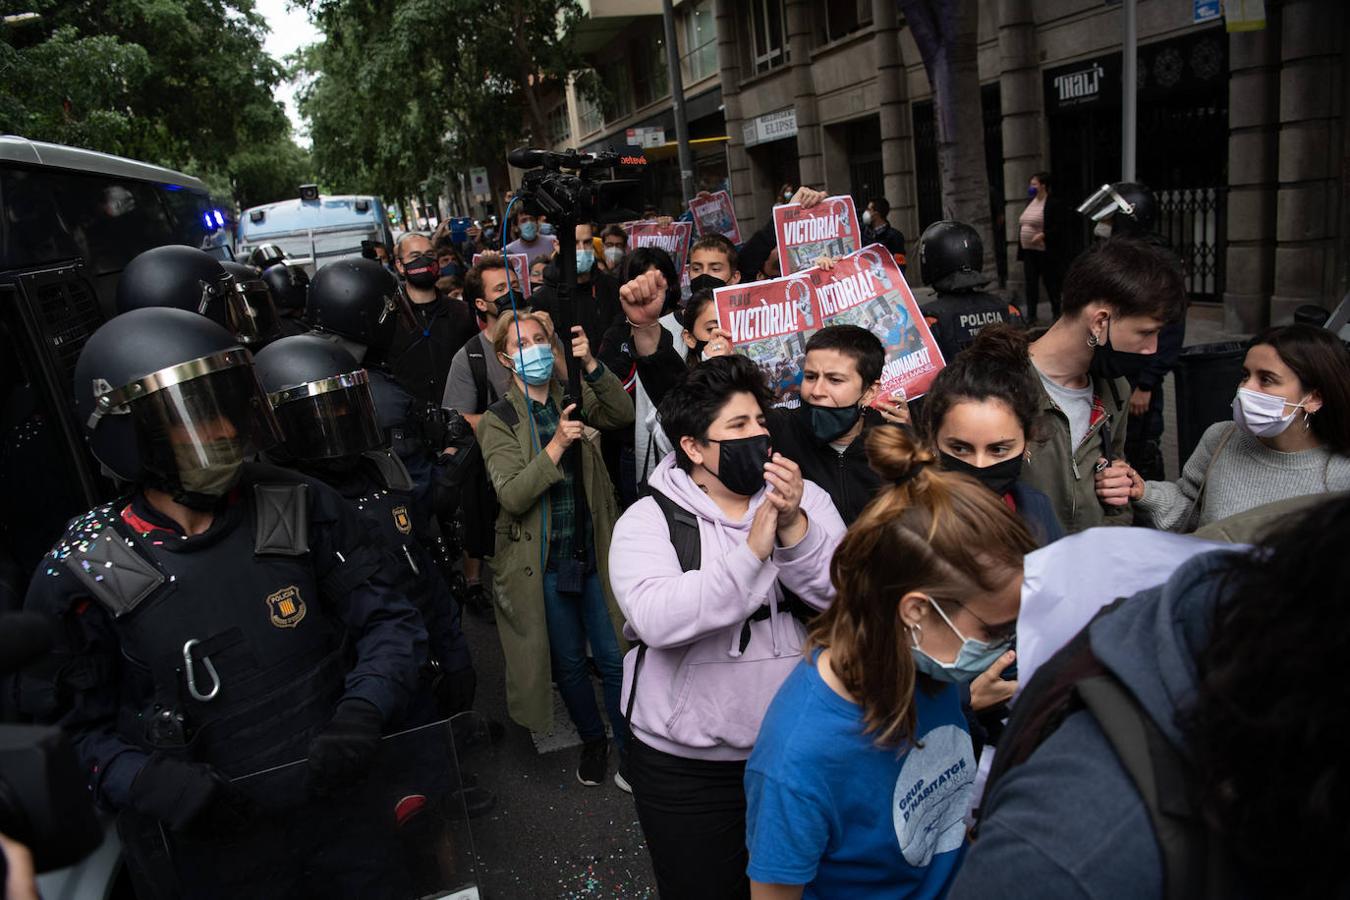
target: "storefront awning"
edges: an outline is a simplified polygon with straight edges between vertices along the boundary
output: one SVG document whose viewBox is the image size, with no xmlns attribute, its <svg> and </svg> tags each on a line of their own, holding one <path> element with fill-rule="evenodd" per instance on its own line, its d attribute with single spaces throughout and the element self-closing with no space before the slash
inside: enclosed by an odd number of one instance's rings
<svg viewBox="0 0 1350 900">
<path fill-rule="evenodd" d="M 674 141 L 669 141 L 655 147 L 646 148 L 644 152 L 649 161 L 675 158 L 678 154 L 678 144 Z M 712 150 L 717 149 L 728 141 L 728 137 L 724 135 L 711 137 L 694 139 L 689 140 L 691 151 L 696 153 L 700 150 Z"/>
</svg>

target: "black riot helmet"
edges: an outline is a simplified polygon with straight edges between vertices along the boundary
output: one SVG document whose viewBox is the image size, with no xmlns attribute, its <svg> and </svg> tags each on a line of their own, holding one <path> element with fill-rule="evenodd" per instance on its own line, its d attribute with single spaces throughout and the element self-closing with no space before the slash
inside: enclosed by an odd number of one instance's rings
<svg viewBox="0 0 1350 900">
<path fill-rule="evenodd" d="M 258 246 L 249 254 L 248 263 L 260 270 L 264 270 L 285 260 L 285 253 L 279 246 L 273 243 L 266 243 Z"/>
<path fill-rule="evenodd" d="M 118 313 L 149 307 L 177 308 L 204 315 L 218 324 L 228 327 L 228 301 L 232 292 L 230 277 L 220 262 L 205 251 L 182 245 L 166 245 L 142 252 L 131 260 L 123 271 L 117 284 L 116 309 Z"/>
<path fill-rule="evenodd" d="M 260 278 L 260 271 L 254 266 L 233 260 L 222 260 L 221 265 L 229 275 L 239 282 L 253 280 Z"/>
<path fill-rule="evenodd" d="M 255 364 L 258 376 L 285 436 L 282 446 L 286 455 L 297 460 L 318 460 L 348 457 L 383 446 L 385 442 L 377 420 L 367 372 L 350 353 L 332 341 L 320 336 L 299 335 L 276 340 L 257 355 Z"/>
<path fill-rule="evenodd" d="M 1145 185 L 1131 182 L 1120 182 L 1103 186 L 1090 196 L 1076 210 L 1099 225 L 1110 218 L 1109 233 L 1094 232 L 1103 237 L 1114 236 L 1137 237 L 1151 233 L 1154 229 L 1157 216 L 1157 200 L 1152 191 Z"/>
<path fill-rule="evenodd" d="M 953 220 L 942 220 L 929 225 L 920 236 L 919 253 L 923 282 L 939 291 L 961 291 L 982 287 L 990 280 L 982 274 L 983 260 L 982 241 L 976 229 L 965 223 Z"/>
<path fill-rule="evenodd" d="M 222 261 L 222 266 L 235 282 L 227 304 L 228 325 L 241 342 L 252 349 L 257 349 L 280 335 L 280 329 L 274 304 L 269 288 L 255 267 L 234 261 Z"/>
<path fill-rule="evenodd" d="M 279 263 L 271 266 L 263 271 L 261 278 L 267 285 L 271 293 L 274 304 L 278 310 L 304 310 L 311 279 L 303 267 Z"/>
<path fill-rule="evenodd" d="M 318 270 L 311 282 L 306 303 L 304 321 L 313 328 L 334 334 L 361 345 L 377 358 L 382 359 L 391 347 L 400 317 L 409 328 L 415 323 L 414 314 L 395 277 L 378 262 L 353 257 L 329 263 Z"/>
<path fill-rule="evenodd" d="M 115 477 L 169 492 L 176 501 L 195 509 L 210 508 L 236 484 L 242 464 L 253 453 L 272 445 L 281 436 L 252 366 L 251 354 L 222 327 L 195 313 L 167 307 L 131 310 L 108 321 L 91 336 L 79 355 L 74 374 L 76 407 L 93 453 Z"/>
</svg>

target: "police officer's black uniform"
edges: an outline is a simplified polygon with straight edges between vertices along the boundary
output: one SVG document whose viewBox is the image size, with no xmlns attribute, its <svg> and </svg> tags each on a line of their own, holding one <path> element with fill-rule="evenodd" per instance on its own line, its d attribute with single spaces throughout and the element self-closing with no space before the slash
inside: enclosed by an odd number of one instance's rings
<svg viewBox="0 0 1350 900">
<path fill-rule="evenodd" d="M 398 896 L 402 891 L 375 837 L 350 824 L 377 819 L 377 809 L 333 827 L 378 748 L 382 726 L 402 715 L 425 659 L 426 635 L 415 608 L 389 579 L 387 561 L 343 498 L 320 482 L 282 469 L 244 462 L 250 441 L 276 433 L 246 353 L 226 331 L 199 315 L 174 309 L 143 309 L 116 317 L 91 336 L 76 367 L 77 408 L 98 459 L 133 487 L 127 495 L 78 517 L 37 569 L 25 605 L 58 621 L 60 641 L 48 663 L 22 680 L 21 704 L 28 713 L 67 728 L 99 801 L 118 813 L 118 828 L 142 896 Z M 190 534 L 146 495 L 150 487 L 186 508 L 212 513 L 205 532 Z M 244 776 L 307 758 L 280 779 L 250 780 Z M 314 806 L 314 791 L 330 795 Z"/>
<path fill-rule="evenodd" d="M 991 324 L 1008 323 L 1022 326 L 1021 315 L 1003 299 L 980 290 L 988 281 L 981 273 L 983 262 L 982 242 L 976 230 L 964 223 L 944 219 L 931 225 L 921 235 L 919 252 L 924 283 L 933 287 L 937 293 L 934 299 L 922 305 L 921 309 L 945 359 L 950 360 L 972 343 L 981 328 Z"/>
</svg>

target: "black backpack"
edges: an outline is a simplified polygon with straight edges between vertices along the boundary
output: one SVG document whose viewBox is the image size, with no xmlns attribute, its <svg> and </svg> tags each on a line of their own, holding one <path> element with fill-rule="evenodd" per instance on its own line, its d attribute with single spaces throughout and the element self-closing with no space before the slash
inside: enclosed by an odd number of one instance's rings
<svg viewBox="0 0 1350 900">
<path fill-rule="evenodd" d="M 701 568 L 701 539 L 697 517 L 655 487 L 647 487 L 648 495 L 655 500 L 666 520 L 670 538 L 683 573 Z M 805 626 L 819 613 L 779 581 L 779 588 L 783 598 L 779 609 L 790 614 Z M 625 718 L 631 723 L 636 694 L 637 678 L 648 647 L 643 641 L 634 641 L 637 651 Z M 739 645 L 742 653 L 747 648 L 751 637 L 751 624 L 771 617 L 771 609 L 766 602 L 745 620 L 742 626 Z"/>
<path fill-rule="evenodd" d="M 1147 810 L 1162 858 L 1164 894 L 1168 900 L 1191 900 L 1229 898 L 1235 895 L 1220 839 L 1205 823 L 1191 786 L 1196 782 L 1191 764 L 1176 749 L 1128 689 L 1093 653 L 1089 637 L 1091 622 L 1037 670 L 1013 706 L 1013 714 L 1000 739 L 983 795 L 991 798 L 994 786 L 1009 770 L 1025 762 L 1071 714 L 1084 709 L 1091 713 L 1133 782 Z M 1096 614 L 1100 617 L 1119 606 L 1126 599 L 1122 597 Z M 987 808 L 977 810 L 976 834 Z"/>
</svg>

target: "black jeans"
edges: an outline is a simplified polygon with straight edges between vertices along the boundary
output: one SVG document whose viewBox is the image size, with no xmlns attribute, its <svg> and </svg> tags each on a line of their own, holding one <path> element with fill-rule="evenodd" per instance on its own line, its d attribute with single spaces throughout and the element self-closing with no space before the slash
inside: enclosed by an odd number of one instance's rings
<svg viewBox="0 0 1350 900">
<path fill-rule="evenodd" d="M 628 776 L 662 900 L 744 900 L 749 897 L 748 854 L 745 844 L 744 762 L 705 761 L 674 756 L 647 746 L 634 736 L 629 744 Z"/>
<path fill-rule="evenodd" d="M 1027 320 L 1032 323 L 1038 319 L 1037 307 L 1039 302 L 1039 281 L 1044 280 L 1052 314 L 1050 318 L 1052 322 L 1060 316 L 1060 293 L 1061 281 L 1058 261 L 1047 258 L 1045 251 L 1022 249 L 1021 253 L 1023 262 L 1026 293 Z"/>
</svg>

